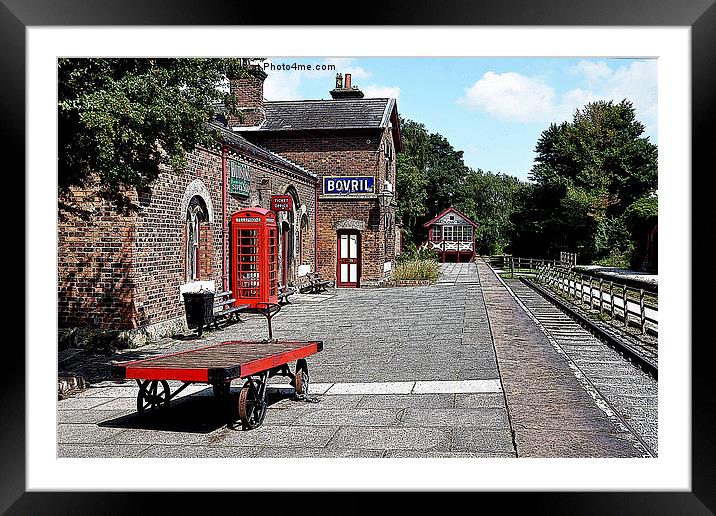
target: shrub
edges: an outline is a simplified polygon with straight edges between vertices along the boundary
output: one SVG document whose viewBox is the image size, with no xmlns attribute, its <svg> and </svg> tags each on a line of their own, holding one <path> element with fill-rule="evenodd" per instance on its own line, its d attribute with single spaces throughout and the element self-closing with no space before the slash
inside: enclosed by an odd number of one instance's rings
<svg viewBox="0 0 716 516">
<path fill-rule="evenodd" d="M 633 248 L 629 247 L 626 251 L 612 250 L 608 256 L 593 262 L 593 264 L 608 267 L 615 267 L 629 269 L 633 252 Z"/>
<path fill-rule="evenodd" d="M 423 280 L 436 281 L 439 276 L 439 267 L 437 261 L 432 259 L 417 259 L 405 259 L 398 262 L 393 272 L 393 279 L 397 281 L 404 280 Z"/>
<path fill-rule="evenodd" d="M 414 245 L 411 247 L 407 245 L 405 249 L 396 259 L 397 264 L 420 260 L 431 260 L 437 263 L 438 259 L 438 254 L 436 250 L 425 247 L 417 248 Z"/>
</svg>

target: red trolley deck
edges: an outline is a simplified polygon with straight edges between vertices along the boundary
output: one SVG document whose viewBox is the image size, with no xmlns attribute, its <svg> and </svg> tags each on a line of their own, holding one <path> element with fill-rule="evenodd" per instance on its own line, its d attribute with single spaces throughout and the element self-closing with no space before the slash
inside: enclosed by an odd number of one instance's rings
<svg viewBox="0 0 716 516">
<path fill-rule="evenodd" d="M 265 308 L 261 311 L 268 319 L 269 339 L 260 341 L 227 341 L 195 349 L 112 365 L 113 376 L 118 379 L 135 379 L 140 388 L 137 397 L 137 411 L 142 414 L 146 409 L 154 410 L 168 407 L 171 399 L 191 383 L 207 383 L 212 385 L 216 397 L 229 399 L 231 380 L 245 378 L 245 383 L 240 392 L 238 405 L 240 418 L 245 429 L 257 428 L 262 422 L 267 409 L 266 396 L 267 379 L 277 375 L 290 377 L 298 398 L 308 395 L 308 368 L 305 358 L 323 350 L 323 341 L 272 340 L 271 319 L 280 309 L 279 305 L 271 303 L 261 303 Z M 183 385 L 171 393 L 167 380 L 182 381 Z M 288 363 L 296 360 L 295 374 L 291 372 Z"/>
<path fill-rule="evenodd" d="M 186 382 L 215 383 L 224 382 L 257 374 L 315 354 L 323 349 L 322 341 L 307 342 L 295 341 L 228 341 L 217 344 L 182 352 L 144 359 L 113 366 L 116 374 L 126 379 L 163 380 L 176 380 Z"/>
</svg>

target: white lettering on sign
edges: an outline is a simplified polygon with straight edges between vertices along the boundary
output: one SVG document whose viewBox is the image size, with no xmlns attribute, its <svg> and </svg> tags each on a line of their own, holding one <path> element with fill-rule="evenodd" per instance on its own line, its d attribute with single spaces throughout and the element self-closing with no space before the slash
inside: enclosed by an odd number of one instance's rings
<svg viewBox="0 0 716 516">
<path fill-rule="evenodd" d="M 374 193 L 374 188 L 375 178 L 367 176 L 361 176 L 357 177 L 324 177 L 324 194 L 334 195 L 339 194 L 344 195 L 349 194 L 361 194 Z"/>
<path fill-rule="evenodd" d="M 238 217 L 234 220 L 237 222 L 261 222 L 261 218 L 257 217 Z"/>
</svg>

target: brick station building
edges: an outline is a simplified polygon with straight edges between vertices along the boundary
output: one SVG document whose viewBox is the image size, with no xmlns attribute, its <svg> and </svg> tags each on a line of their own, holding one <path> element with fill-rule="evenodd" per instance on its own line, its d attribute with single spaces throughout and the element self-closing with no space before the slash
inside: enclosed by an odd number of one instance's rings
<svg viewBox="0 0 716 516">
<path fill-rule="evenodd" d="M 315 258 L 315 195 L 317 178 L 314 174 L 278 155 L 255 145 L 215 122 L 211 125 L 221 133 L 221 141 L 212 148 L 198 148 L 187 156 L 187 169 L 179 174 L 165 169 L 148 190 L 127 193 L 139 208 L 136 213 L 121 215 L 95 195 L 91 189 L 72 191 L 78 203 L 93 213 L 87 222 L 74 218 L 58 222 L 58 317 L 61 344 L 68 346 L 96 342 L 106 336 L 132 347 L 186 329 L 182 293 L 206 288 L 217 291 L 230 289 L 228 258 L 231 254 L 228 226 L 231 213 L 239 209 L 256 206 L 270 208 L 272 194 L 292 197 L 292 210 L 281 214 L 279 221 L 287 236 L 282 239 L 280 273 L 291 282 L 301 266 L 312 270 Z"/>
<path fill-rule="evenodd" d="M 235 120 L 219 116 L 211 124 L 222 136 L 213 148 L 198 148 L 187 156 L 187 170 L 178 173 L 165 169 L 148 190 L 127 192 L 139 209 L 136 213 L 120 214 L 89 189 L 72 191 L 76 201 L 93 213 L 89 220 L 58 220 L 58 318 L 61 347 L 80 346 L 106 338 L 133 347 L 186 329 L 182 292 L 205 289 L 230 290 L 230 257 L 229 218 L 235 210 L 256 206 L 270 209 L 273 196 L 280 196 L 289 209 L 278 212 L 279 240 L 279 275 L 283 283 L 293 284 L 297 277 L 315 269 L 344 288 L 378 284 L 389 275 L 399 246 L 395 220 L 395 153 L 401 149 L 398 114 L 395 99 L 364 99 L 362 92 L 338 76 L 331 100 L 278 102 L 263 101 L 263 84 L 266 74 L 256 66 L 248 77 L 231 81 L 231 91 L 236 95 L 243 115 Z"/>
<path fill-rule="evenodd" d="M 317 270 L 326 278 L 335 279 L 338 287 L 355 287 L 381 284 L 389 275 L 399 248 L 399 233 L 396 229 L 395 206 L 396 153 L 401 150 L 400 128 L 396 100 L 391 98 L 364 98 L 363 92 L 351 83 L 351 76 L 338 74 L 330 100 L 267 101 L 263 100 L 263 84 L 267 75 L 257 66 L 251 70 L 251 75 L 230 83 L 243 114 L 243 121 L 236 118 L 228 121 L 232 129 L 247 139 L 280 155 L 316 173 L 319 179 L 317 192 L 318 248 Z"/>
</svg>

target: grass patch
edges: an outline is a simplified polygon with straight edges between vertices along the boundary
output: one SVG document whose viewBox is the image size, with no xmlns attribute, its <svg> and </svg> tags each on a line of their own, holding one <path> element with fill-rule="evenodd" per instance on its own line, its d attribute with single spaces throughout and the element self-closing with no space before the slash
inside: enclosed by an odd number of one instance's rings
<svg viewBox="0 0 716 516">
<path fill-rule="evenodd" d="M 423 280 L 436 281 L 439 276 L 439 267 L 437 262 L 431 259 L 416 259 L 418 258 L 403 261 L 397 264 L 393 273 L 393 280 L 397 281 L 406 280 Z"/>
</svg>

